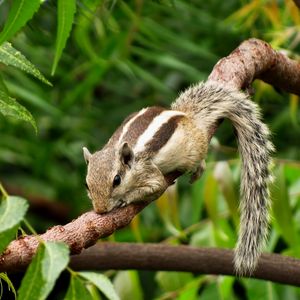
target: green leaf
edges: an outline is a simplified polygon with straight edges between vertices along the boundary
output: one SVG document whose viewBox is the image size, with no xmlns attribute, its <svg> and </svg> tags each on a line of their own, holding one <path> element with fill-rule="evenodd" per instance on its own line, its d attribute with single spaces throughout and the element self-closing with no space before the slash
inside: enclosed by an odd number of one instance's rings
<svg viewBox="0 0 300 300">
<path fill-rule="evenodd" d="M 201 294 L 201 300 L 210 300 L 212 299 L 217 300 L 221 300 L 221 297 L 218 290 L 217 282 L 211 282 L 206 285 L 205 286 Z"/>
<path fill-rule="evenodd" d="M 212 173 L 211 172 L 207 172 L 204 189 L 204 199 L 206 208 L 208 215 L 212 221 L 215 226 L 217 225 L 218 217 L 218 208 L 217 204 L 218 192 L 218 187 L 216 179 L 214 178 Z"/>
<path fill-rule="evenodd" d="M 16 100 L 0 90 L 0 113 L 1 113 L 5 116 L 9 116 L 15 118 L 13 119 L 22 120 L 28 122 L 33 126 L 37 133 L 37 129 L 35 121 L 33 117 L 29 111 L 23 106 L 16 101 Z"/>
<path fill-rule="evenodd" d="M 235 181 L 234 183 L 233 175 L 230 169 L 228 162 L 223 161 L 225 162 L 220 162 L 216 163 L 214 170 L 214 176 L 218 183 L 218 185 L 224 197 L 236 226 L 239 224 L 239 216 L 238 211 L 239 199 L 239 195 L 235 186 Z"/>
<path fill-rule="evenodd" d="M 64 299 L 65 300 L 76 300 L 80 299 L 91 300 L 93 299 L 90 293 L 86 287 L 85 286 L 82 280 L 75 275 L 72 275 L 71 278 L 70 284 L 66 295 Z"/>
<path fill-rule="evenodd" d="M 11 290 L 14 295 L 14 298 L 17 299 L 17 296 L 16 291 L 13 284 L 10 279 L 7 275 L 6 273 L 0 273 L 0 283 L 1 285 L 1 280 L 4 280 L 7 284 L 8 285 L 8 289 Z M 0 295 L 0 300 L 1 298 L 1 293 Z"/>
<path fill-rule="evenodd" d="M 192 274 L 185 272 L 171 272 L 159 271 L 161 272 L 157 272 L 155 278 L 161 289 L 165 291 L 165 292 L 169 292 L 174 291 L 181 288 L 187 284 L 192 280 L 193 276 Z"/>
<path fill-rule="evenodd" d="M 28 208 L 28 204 L 26 200 L 22 198 L 14 196 L 9 196 L 3 200 L 0 206 L 0 252 L 2 252 L 8 244 L 14 237 L 18 228 L 19 224 L 23 219 L 26 212 Z"/>
<path fill-rule="evenodd" d="M 91 272 L 79 272 L 78 274 L 96 286 L 108 299 L 113 300 L 118 300 L 120 299 L 116 292 L 115 291 L 113 286 L 111 282 L 107 277 L 102 274 Z"/>
<path fill-rule="evenodd" d="M 8 66 L 13 66 L 35 77 L 46 84 L 52 86 L 52 85 L 42 74 L 29 60 L 27 60 L 25 56 L 19 51 L 14 48 L 10 43 L 6 42 L 4 44 L 0 46 L 0 62 Z"/>
<path fill-rule="evenodd" d="M 0 34 L 0 46 L 4 41 L 8 40 L 18 31 L 32 18 L 34 14 L 38 9 L 42 1 L 38 0 L 15 0 L 13 1 L 12 2 L 12 6 L 9 12 L 9 14 L 4 27 L 1 33 Z"/>
<path fill-rule="evenodd" d="M 137 271 L 130 270 L 132 271 L 119 271 L 115 277 L 114 280 L 114 286 L 117 292 L 121 299 L 131 299 L 140 300 L 144 299 L 143 292 Z"/>
<path fill-rule="evenodd" d="M 278 227 L 279 225 L 279 230 L 284 240 L 292 247 L 296 247 L 299 243 L 299 239 L 292 212 L 290 205 L 290 201 L 284 173 L 284 168 L 282 165 L 274 172 L 275 177 L 275 181 L 271 186 L 271 195 L 273 202 L 274 225 Z"/>
<path fill-rule="evenodd" d="M 69 249 L 65 244 L 56 242 L 47 242 L 40 245 L 36 255 L 33 259 L 22 280 L 21 285 L 18 291 L 18 298 L 24 300 L 36 300 L 34 299 L 42 300 L 47 298 L 53 287 L 57 278 L 62 271 L 67 265 L 69 261 Z"/>
<path fill-rule="evenodd" d="M 158 79 L 149 72 L 146 71 L 142 68 L 136 64 L 131 61 L 127 60 L 129 61 L 126 61 L 127 65 L 132 69 L 132 71 L 144 81 L 148 84 L 153 86 L 156 89 L 162 92 L 167 94 L 171 94 L 172 92 L 170 88 L 169 88 Z"/>
<path fill-rule="evenodd" d="M 1 90 L 6 93 L 8 94 L 9 93 L 6 85 L 4 82 L 3 78 L 0 73 L 0 90 Z"/>
<path fill-rule="evenodd" d="M 54 60 L 51 73 L 52 75 L 54 74 L 57 67 L 58 62 L 61 56 L 62 52 L 65 47 L 68 38 L 71 30 L 74 18 L 74 15 L 76 11 L 76 1 L 74 0 L 58 0 L 58 24 L 56 44 L 56 48 Z"/>
<path fill-rule="evenodd" d="M 246 288 L 247 298 L 247 299 L 252 300 L 261 300 L 265 299 L 272 300 L 279 300 L 277 296 L 276 295 L 276 289 L 275 291 L 274 286 L 275 285 L 270 282 L 254 279 L 248 280 L 250 279 L 243 280 L 243 281 Z M 287 298 L 291 299 L 290 297 Z"/>
</svg>

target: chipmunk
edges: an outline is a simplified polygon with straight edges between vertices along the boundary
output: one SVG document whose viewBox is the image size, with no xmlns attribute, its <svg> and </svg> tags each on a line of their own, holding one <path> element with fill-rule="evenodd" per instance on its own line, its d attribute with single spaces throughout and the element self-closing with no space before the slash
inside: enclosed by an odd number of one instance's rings
<svg viewBox="0 0 300 300">
<path fill-rule="evenodd" d="M 242 194 L 240 207 L 241 217 L 238 242 L 235 250 L 234 263 L 236 274 L 241 275 L 253 272 L 266 239 L 268 228 L 268 209 L 270 205 L 268 183 L 271 178 L 269 170 L 270 156 L 273 146 L 269 139 L 269 131 L 266 125 L 262 123 L 258 107 L 246 94 L 215 82 L 200 83 L 189 88 L 181 94 L 168 110 L 157 106 L 145 108 L 129 116 L 114 133 L 103 149 L 92 154 L 84 146 L 83 150 L 85 160 L 88 165 L 86 184 L 89 196 L 92 200 L 94 208 L 97 213 L 103 213 L 108 212 L 117 207 L 121 207 L 134 202 L 155 200 L 166 190 L 169 184 L 166 179 L 167 174 L 176 171 L 191 173 L 191 181 L 198 179 L 204 170 L 204 161 L 207 154 L 211 130 L 220 119 L 227 118 L 232 122 L 237 134 L 242 162 L 241 189 Z"/>
</svg>

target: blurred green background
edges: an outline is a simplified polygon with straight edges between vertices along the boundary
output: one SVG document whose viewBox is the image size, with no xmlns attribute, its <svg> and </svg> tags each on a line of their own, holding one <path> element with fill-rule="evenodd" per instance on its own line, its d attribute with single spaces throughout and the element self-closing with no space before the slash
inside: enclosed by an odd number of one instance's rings
<svg viewBox="0 0 300 300">
<path fill-rule="evenodd" d="M 33 18 L 11 41 L 14 47 L 23 53 L 47 78 L 54 86 L 48 86 L 14 68 L 0 64 L 0 71 L 10 95 L 14 97 L 32 113 L 39 129 L 37 135 L 29 124 L 0 116 L 0 179 L 9 193 L 25 195 L 31 205 L 28 219 L 40 233 L 53 224 L 66 222 L 92 208 L 84 187 L 86 168 L 82 154 L 82 147 L 86 146 L 93 152 L 101 148 L 117 127 L 127 115 L 146 106 L 155 105 L 168 106 L 180 92 L 191 84 L 206 79 L 213 67 L 219 59 L 227 55 L 243 41 L 251 37 L 262 38 L 278 50 L 282 49 L 291 57 L 297 59 L 300 48 L 300 13 L 291 0 L 281 1 L 240 1 L 236 0 L 188 1 L 179 0 L 151 1 L 105 1 L 79 0 L 72 30 L 55 73 L 51 76 L 55 47 L 57 24 L 57 12 L 56 1 L 45 1 Z M 178 185 L 144 210 L 128 227 L 114 234 L 109 240 L 124 241 L 184 243 L 199 246 L 234 247 L 237 236 L 240 165 L 234 133 L 229 122 L 224 122 L 213 139 L 207 160 L 208 164 L 207 170 L 201 180 L 190 186 L 187 177 L 180 178 Z M 300 125 L 299 98 L 273 88 L 261 82 L 254 82 L 255 100 L 261 106 L 265 121 L 272 131 L 272 138 L 277 150 L 274 159 L 275 182 L 272 186 L 273 214 L 268 251 L 300 257 Z M 261 281 L 178 273 L 121 271 L 109 273 L 123 299 L 300 299 L 300 291 L 296 288 Z M 0 28 L 4 25 L 10 6 L 10 1 L 0 1 Z M 58 287 L 51 299 L 59 299 L 60 292 Z"/>
</svg>

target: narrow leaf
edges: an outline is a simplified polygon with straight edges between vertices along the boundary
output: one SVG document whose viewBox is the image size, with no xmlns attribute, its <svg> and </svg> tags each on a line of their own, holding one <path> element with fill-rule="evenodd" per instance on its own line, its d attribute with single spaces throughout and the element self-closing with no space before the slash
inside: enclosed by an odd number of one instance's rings
<svg viewBox="0 0 300 300">
<path fill-rule="evenodd" d="M 275 226 L 279 226 L 279 230 L 281 233 L 282 238 L 286 241 L 288 245 L 292 247 L 296 247 L 299 243 L 299 239 L 293 216 L 292 210 L 290 205 L 290 201 L 284 172 L 284 168 L 281 164 L 275 172 L 275 179 L 274 184 L 271 185 L 271 196 L 273 201 L 273 205 L 274 223 Z"/>
<path fill-rule="evenodd" d="M 72 275 L 71 278 L 70 284 L 66 295 L 64 299 L 65 300 L 76 300 L 80 299 L 91 300 L 93 299 L 90 293 L 86 287 L 85 286 L 82 280 L 75 275 Z"/>
<path fill-rule="evenodd" d="M 3 200 L 0 206 L 0 254 L 14 237 L 18 228 L 19 224 L 23 219 L 24 215 L 25 215 L 28 208 L 28 204 L 26 200 L 22 198 L 14 196 L 9 196 Z"/>
<path fill-rule="evenodd" d="M 22 120 L 28 122 L 33 126 L 37 133 L 37 129 L 35 121 L 33 117 L 29 111 L 23 106 L 20 104 L 13 98 L 7 95 L 7 94 L 0 90 L 0 113 L 1 113 L 5 116 L 9 116 L 15 118 L 13 119 Z"/>
<path fill-rule="evenodd" d="M 74 0 L 67 0 L 69 1 L 62 0 L 58 0 L 58 25 L 56 43 L 56 48 L 54 60 L 51 73 L 52 75 L 54 74 L 57 67 L 58 62 L 61 56 L 62 52 L 65 47 L 68 38 L 71 30 L 74 18 L 74 15 L 76 11 L 76 1 Z"/>
<path fill-rule="evenodd" d="M 15 0 L 12 2 L 12 6 L 9 12 L 9 14 L 4 27 L 1 33 L 0 34 L 0 46 L 4 41 L 8 40 L 18 31 L 32 18 L 34 14 L 38 9 L 42 1 L 38 0 Z"/>
<path fill-rule="evenodd" d="M 0 62 L 8 66 L 13 66 L 25 72 L 30 74 L 46 84 L 52 86 L 52 85 L 42 74 L 29 60 L 27 60 L 25 56 L 19 51 L 14 48 L 10 43 L 6 42 L 4 44 L 0 46 Z"/>
<path fill-rule="evenodd" d="M 78 274 L 96 286 L 108 299 L 113 300 L 118 300 L 120 299 L 116 292 L 115 291 L 113 286 L 111 282 L 107 277 L 102 274 L 91 272 L 79 272 Z"/>
<path fill-rule="evenodd" d="M 6 273 L 0 273 L 0 282 L 1 280 L 5 281 L 9 289 L 14 295 L 14 299 L 17 299 L 17 294 L 14 286 L 10 279 L 7 275 Z M 1 293 L 0 295 L 0 300 L 1 298 Z"/>
<path fill-rule="evenodd" d="M 24 276 L 20 287 L 18 291 L 18 299 L 27 300 L 32 300 L 36 299 L 41 300 L 46 299 L 53 287 L 59 275 L 62 271 L 67 265 L 69 260 L 69 250 L 67 246 L 63 243 L 51 242 L 47 242 L 40 245 L 36 255 L 35 256 L 26 272 L 25 276 Z"/>
<path fill-rule="evenodd" d="M 1 75 L 0 73 L 0 90 L 1 90 L 6 93 L 8 94 L 8 90 L 6 85 L 4 81 L 2 76 Z"/>
</svg>

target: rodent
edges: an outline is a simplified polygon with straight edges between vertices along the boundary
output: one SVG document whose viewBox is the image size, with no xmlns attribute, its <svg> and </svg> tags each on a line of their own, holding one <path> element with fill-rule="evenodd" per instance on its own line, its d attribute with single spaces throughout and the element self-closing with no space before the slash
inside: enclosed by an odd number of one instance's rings
<svg viewBox="0 0 300 300">
<path fill-rule="evenodd" d="M 103 149 L 92 154 L 84 147 L 84 157 L 88 165 L 86 180 L 89 196 L 92 200 L 94 208 L 97 213 L 102 213 L 110 211 L 116 207 L 124 206 L 136 201 L 151 201 L 157 198 L 165 191 L 168 186 L 165 176 L 172 171 L 189 172 L 193 181 L 200 177 L 204 168 L 204 162 L 208 149 L 210 131 L 220 119 L 227 118 L 232 122 L 236 131 L 242 162 L 241 187 L 241 199 L 240 208 L 241 216 L 238 241 L 235 249 L 234 262 L 235 271 L 239 275 L 250 274 L 254 271 L 268 232 L 268 212 L 270 204 L 268 185 L 271 179 L 269 167 L 271 161 L 270 154 L 273 150 L 273 146 L 269 139 L 270 134 L 266 125 L 262 122 L 258 106 L 253 102 L 247 94 L 237 90 L 215 82 L 207 81 L 190 87 L 178 97 L 169 109 L 158 107 L 149 107 L 129 116 L 114 133 Z"/>
</svg>

